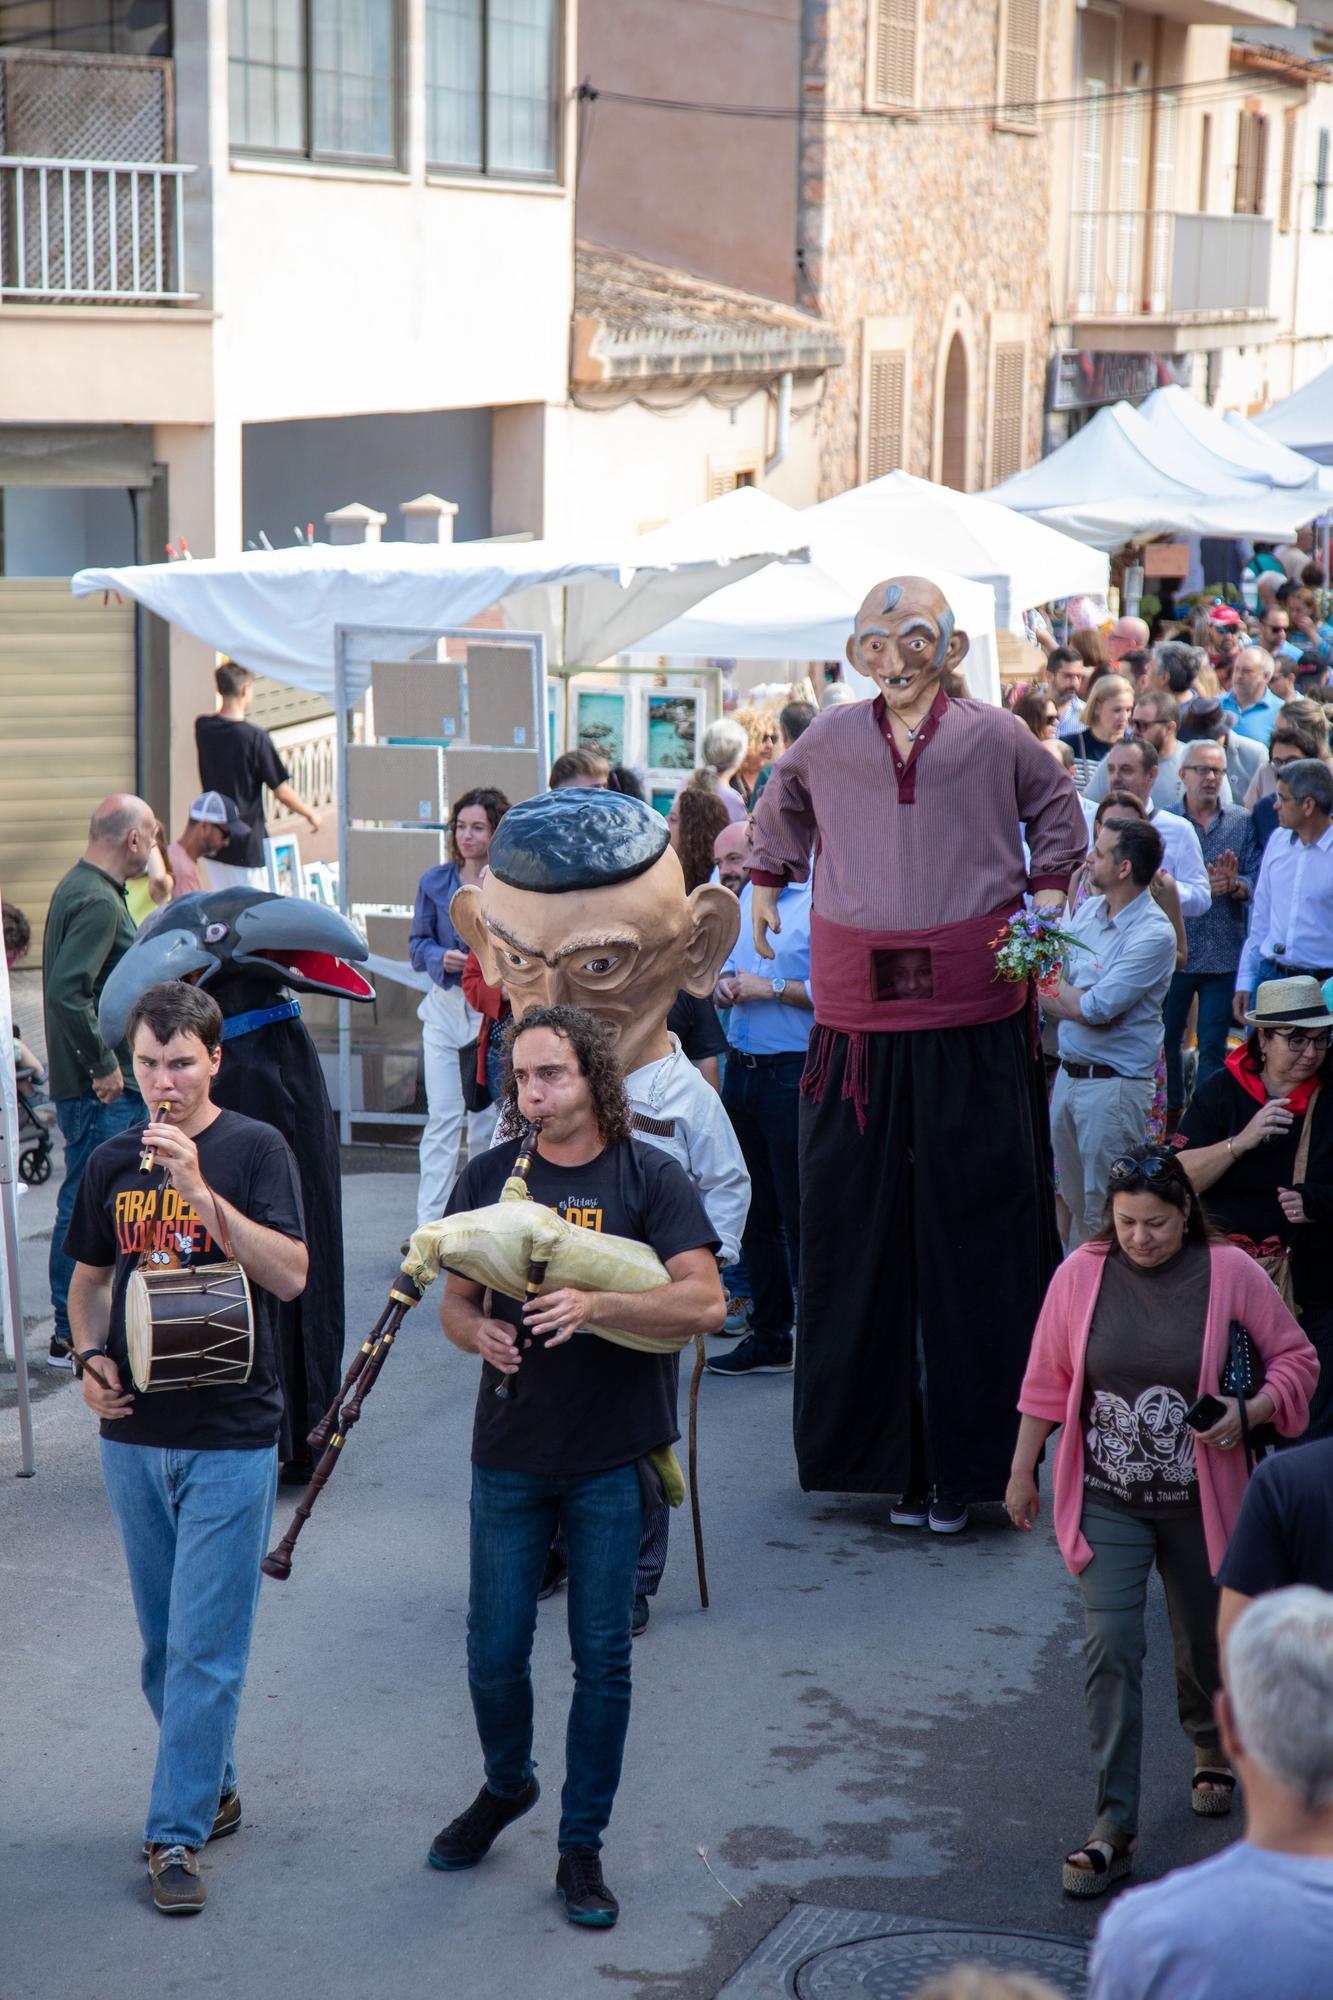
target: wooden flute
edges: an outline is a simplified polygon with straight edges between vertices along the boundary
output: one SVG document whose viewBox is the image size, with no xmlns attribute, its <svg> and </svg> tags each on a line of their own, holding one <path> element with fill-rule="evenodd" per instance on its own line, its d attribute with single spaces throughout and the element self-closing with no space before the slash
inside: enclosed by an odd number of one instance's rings
<svg viewBox="0 0 1333 2000">
<path fill-rule="evenodd" d="M 138 1171 L 142 1174 L 147 1174 L 153 1171 L 155 1160 L 154 1149 L 144 1146 L 141 1151 Z M 151 1122 L 155 1124 L 163 1121 L 174 1107 L 172 1100 L 165 1100 L 159 1107 Z"/>
</svg>

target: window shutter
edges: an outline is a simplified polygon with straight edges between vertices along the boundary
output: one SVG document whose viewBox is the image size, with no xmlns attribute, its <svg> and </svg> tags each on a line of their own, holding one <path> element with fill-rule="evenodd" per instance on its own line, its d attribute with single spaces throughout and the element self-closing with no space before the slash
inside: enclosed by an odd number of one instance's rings
<svg viewBox="0 0 1333 2000">
<path fill-rule="evenodd" d="M 714 500 L 741 487 L 753 487 L 756 483 L 756 467 L 747 465 L 728 465 L 718 466 L 710 461 L 709 470 L 708 493 L 709 501 Z"/>
<path fill-rule="evenodd" d="M 1315 193 L 1314 228 L 1322 232 L 1327 226 L 1327 203 L 1329 180 L 1330 128 L 1319 128 L 1318 138 Z"/>
<path fill-rule="evenodd" d="M 906 381 L 906 355 L 901 352 L 881 352 L 870 355 L 868 371 L 868 406 L 865 414 L 867 437 L 865 477 L 875 479 L 902 467 L 905 453 L 904 416 Z"/>
<path fill-rule="evenodd" d="M 1029 123 L 1035 120 L 1034 108 L 1039 95 L 1041 0 L 1007 0 L 1005 15 L 1005 34 L 1003 80 L 1004 116 L 1014 122 Z"/>
<path fill-rule="evenodd" d="M 1281 233 L 1289 233 L 1292 227 L 1294 183 L 1294 159 L 1296 132 L 1296 113 L 1290 110 L 1284 114 L 1280 177 L 1279 210 L 1278 226 Z"/>
<path fill-rule="evenodd" d="M 1024 454 L 1025 384 L 1025 345 L 1020 342 L 999 344 L 994 351 L 994 382 L 990 478 L 992 484 L 998 484 L 1023 468 Z"/>
<path fill-rule="evenodd" d="M 916 51 L 918 27 L 918 0 L 875 0 L 876 10 L 874 82 L 874 101 L 881 106 L 912 106 L 915 102 Z"/>
<path fill-rule="evenodd" d="M 1259 113 L 1243 111 L 1239 115 L 1234 213 L 1257 215 L 1263 214 L 1267 155 L 1268 119 Z"/>
</svg>

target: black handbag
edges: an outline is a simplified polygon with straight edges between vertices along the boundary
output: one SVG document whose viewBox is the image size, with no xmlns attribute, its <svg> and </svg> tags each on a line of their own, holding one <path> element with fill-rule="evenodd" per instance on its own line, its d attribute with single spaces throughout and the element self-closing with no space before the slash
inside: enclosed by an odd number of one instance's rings
<svg viewBox="0 0 1333 2000">
<path fill-rule="evenodd" d="M 480 1112 L 490 1107 L 493 1101 L 488 1085 L 477 1077 L 479 1037 L 475 1037 L 471 1042 L 459 1049 L 458 1054 L 462 1094 L 465 1109 L 470 1113 Z"/>
<path fill-rule="evenodd" d="M 1241 1432 L 1247 1467 L 1252 1470 L 1254 1464 L 1277 1439 L 1276 1428 L 1269 1422 L 1251 1430 L 1245 1406 L 1264 1387 L 1265 1373 L 1262 1356 L 1248 1330 L 1238 1320 L 1232 1320 L 1229 1327 L 1228 1356 L 1220 1377 L 1221 1394 L 1238 1399 Z"/>
</svg>

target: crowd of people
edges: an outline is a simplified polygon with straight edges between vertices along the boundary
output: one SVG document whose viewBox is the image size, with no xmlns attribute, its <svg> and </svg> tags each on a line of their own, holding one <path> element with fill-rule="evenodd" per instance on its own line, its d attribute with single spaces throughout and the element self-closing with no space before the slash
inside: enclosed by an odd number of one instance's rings
<svg viewBox="0 0 1333 2000">
<path fill-rule="evenodd" d="M 883 1493 L 898 1528 L 956 1537 L 988 1500 L 1030 1531 L 1049 1438 L 1054 1538 L 1083 1598 L 1095 1816 L 1060 1868 L 1066 1894 L 1095 1898 L 1134 1870 L 1142 1777 L 1144 1614 L 1153 1567 L 1165 1582 L 1193 1812 L 1222 1817 L 1244 1785 L 1249 1839 L 1236 1850 L 1115 1910 L 1096 1949 L 1092 1990 L 1104 2000 L 1194 1992 L 1171 1968 L 1208 1896 L 1290 1911 L 1294 1969 L 1333 1892 L 1333 1743 L 1310 1691 L 1333 1688 L 1333 1296 L 1333 771 L 1324 694 L 1332 635 L 1287 575 L 1260 584 L 1253 632 L 1223 603 L 1183 637 L 1126 617 L 1048 649 L 1046 678 L 1004 714 L 950 693 L 967 642 L 934 587 L 900 578 L 870 593 L 848 652 L 880 699 L 730 715 L 713 723 L 665 822 L 631 772 L 582 747 L 557 759 L 547 795 L 518 805 L 485 788 L 451 802 L 448 858 L 417 885 L 410 964 L 430 981 L 420 1008 L 427 1118 L 420 1149 L 417 1226 L 497 1201 L 532 1124 L 529 1191 L 570 1220 L 656 1252 L 665 1281 L 643 1294 L 563 1287 L 521 1304 L 451 1271 L 441 1313 L 446 1336 L 483 1363 L 474 1446 L 468 1672 L 485 1773 L 480 1793 L 431 1843 L 433 1867 L 469 1868 L 536 1799 L 529 1664 L 538 1598 L 567 1587 L 575 1679 L 555 1878 L 571 1922 L 604 1929 L 619 1915 L 599 1861 L 629 1721 L 630 1657 L 667 1562 L 679 1348 L 706 1335 L 712 1377 L 796 1371 L 796 1466 L 806 1489 Z M 149 873 L 163 830 L 144 800 L 111 798 L 94 815 L 86 851 L 52 897 L 44 957 L 47 1048 L 66 1161 L 51 1255 L 54 1362 L 78 1361 L 131 1574 L 161 1746 L 144 1838 L 155 1905 L 171 1915 L 202 1908 L 201 1848 L 242 1823 L 232 1741 L 256 1603 L 239 1584 L 171 1669 L 165 1596 L 198 1585 L 196 1531 L 227 1458 L 249 1459 L 230 1563 L 239 1576 L 269 1535 L 281 1393 L 264 1306 L 299 1294 L 307 1271 L 299 1165 L 283 1140 L 211 1099 L 226 1027 L 203 988 L 153 986 L 115 1047 L 98 1033 L 97 1000 L 136 935 L 124 892 Z M 236 1257 L 260 1300 L 252 1378 L 208 1398 L 141 1401 L 128 1378 L 124 1292 L 163 1220 L 143 1199 L 139 1149 L 172 1174 L 178 1242 Z M 220 727 L 199 727 L 202 791 L 165 859 L 176 891 L 250 885 L 263 786 L 291 789 L 270 742 L 247 721 L 248 676 L 219 668 Z M 997 990 L 990 932 L 1024 891 L 1064 925 L 1065 965 L 1039 992 Z M 938 1199 L 950 1151 L 965 1135 L 976 1189 L 966 1222 Z M 167 1447 L 200 1466 L 178 1490 L 162 1471 Z M 630 1337 L 621 1348 L 571 1338 L 597 1320 Z M 211 1691 L 200 1658 L 226 1656 Z"/>
</svg>

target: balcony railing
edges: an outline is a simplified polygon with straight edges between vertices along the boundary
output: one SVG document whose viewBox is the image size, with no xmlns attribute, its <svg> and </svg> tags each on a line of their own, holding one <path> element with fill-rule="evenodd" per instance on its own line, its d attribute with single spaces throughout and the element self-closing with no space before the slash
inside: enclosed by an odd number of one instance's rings
<svg viewBox="0 0 1333 2000">
<path fill-rule="evenodd" d="M 0 299 L 129 304 L 184 303 L 198 296 L 187 289 L 184 262 L 184 178 L 196 170 L 190 164 L 0 156 Z"/>
<path fill-rule="evenodd" d="M 1174 320 L 1262 317 L 1270 311 L 1271 222 L 1263 216 L 1176 214 L 1167 211 L 1081 212 L 1071 216 L 1069 314 L 1071 320 L 1147 317 Z"/>
</svg>

